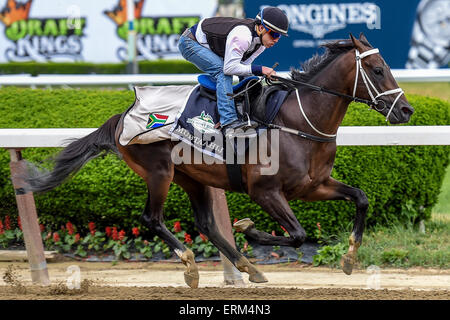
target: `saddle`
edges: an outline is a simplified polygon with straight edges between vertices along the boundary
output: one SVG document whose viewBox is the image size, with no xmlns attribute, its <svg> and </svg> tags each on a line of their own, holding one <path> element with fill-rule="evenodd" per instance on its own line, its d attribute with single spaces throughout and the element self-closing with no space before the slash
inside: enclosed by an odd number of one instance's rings
<svg viewBox="0 0 450 320">
<path fill-rule="evenodd" d="M 291 89 L 286 86 L 282 83 L 278 84 L 274 84 L 266 81 L 269 85 L 263 86 L 259 77 L 252 76 L 244 79 L 237 84 L 233 86 L 233 90 L 236 112 L 240 120 L 246 121 L 249 119 L 257 122 L 259 126 L 256 130 L 260 127 L 264 127 L 267 123 L 271 123 L 282 103 Z M 214 78 L 208 75 L 204 74 L 197 77 L 200 85 L 199 90 L 199 94 L 204 97 L 213 101 L 217 101 L 216 94 L 216 82 Z M 239 192 L 246 192 L 242 180 L 241 166 L 235 162 L 231 164 L 227 164 L 227 173 L 232 190 Z"/>
<path fill-rule="evenodd" d="M 266 121 L 266 104 L 269 96 L 276 91 L 286 89 L 279 85 L 263 86 L 258 76 L 251 76 L 246 78 L 245 78 L 237 84 L 233 86 L 233 94 L 237 95 L 234 99 L 236 112 L 240 120 L 248 121 L 248 118 L 259 123 Z M 206 74 L 198 75 L 198 81 L 200 85 L 200 94 L 210 100 L 217 101 L 216 92 L 216 82 L 214 78 Z"/>
</svg>

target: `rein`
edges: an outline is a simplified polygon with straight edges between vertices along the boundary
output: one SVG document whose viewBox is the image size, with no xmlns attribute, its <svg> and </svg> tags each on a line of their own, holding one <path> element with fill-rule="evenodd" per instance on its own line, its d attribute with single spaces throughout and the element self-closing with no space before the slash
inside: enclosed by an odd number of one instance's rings
<svg viewBox="0 0 450 320">
<path fill-rule="evenodd" d="M 325 137 L 326 138 L 317 137 L 297 130 L 271 124 L 265 124 L 266 126 L 290 133 L 295 134 L 308 139 L 321 142 L 331 142 L 336 140 L 337 134 L 327 134 L 320 131 L 314 127 L 307 117 L 303 109 L 298 92 L 297 85 L 305 86 L 317 91 L 330 94 L 357 102 L 366 104 L 380 113 L 387 107 L 383 100 L 378 100 L 376 99 L 382 96 L 398 93 L 393 103 L 386 116 L 386 121 L 387 121 L 396 103 L 404 93 L 402 89 L 398 88 L 379 93 L 362 66 L 362 59 L 370 55 L 379 53 L 379 49 L 374 49 L 361 53 L 355 48 L 356 74 L 353 92 L 352 96 L 305 82 L 291 79 L 284 78 L 277 76 L 272 76 L 265 81 L 270 85 L 277 85 L 271 80 L 274 79 L 291 89 L 296 91 L 296 95 L 300 110 L 303 116 L 311 128 L 316 132 Z M 369 100 L 356 97 L 356 91 L 359 78 L 359 73 L 365 85 L 369 95 L 372 100 Z M 383 108 L 378 108 L 379 102 L 383 102 Z M 372 90 L 376 93 L 376 97 L 372 91 Z"/>
</svg>

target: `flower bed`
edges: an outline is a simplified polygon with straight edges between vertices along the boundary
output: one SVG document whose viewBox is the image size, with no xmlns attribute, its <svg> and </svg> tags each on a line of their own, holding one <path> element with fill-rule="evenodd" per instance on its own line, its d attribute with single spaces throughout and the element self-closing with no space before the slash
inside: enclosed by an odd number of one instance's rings
<svg viewBox="0 0 450 320">
<path fill-rule="evenodd" d="M 79 260 L 92 261 L 112 262 L 120 260 L 137 261 L 159 261 L 164 260 L 175 261 L 179 259 L 164 241 L 157 236 L 151 237 L 151 242 L 145 239 L 147 235 L 142 235 L 138 227 L 134 227 L 128 232 L 115 226 L 106 227 L 104 231 L 97 229 L 94 222 L 88 222 L 88 233 L 81 235 L 76 227 L 70 221 L 56 230 L 52 230 L 40 223 L 41 236 L 46 250 L 55 250 L 67 257 Z M 246 241 L 245 234 L 232 230 L 238 250 L 248 258 L 253 258 L 256 263 L 267 264 L 298 261 L 311 263 L 312 257 L 316 252 L 317 245 L 312 244 L 302 247 L 302 251 L 287 247 L 273 246 L 263 246 Z M 207 260 L 220 261 L 219 251 L 209 240 L 206 236 L 200 233 L 194 237 L 182 229 L 180 221 L 176 221 L 171 231 L 177 239 L 194 252 L 197 262 Z M 23 234 L 19 218 L 14 226 L 9 216 L 5 216 L 4 222 L 0 219 L 0 248 L 9 249 L 24 248 Z M 274 236 L 276 231 L 271 231 Z M 283 235 L 288 236 L 287 231 Z M 308 256 L 303 255 L 307 252 Z"/>
</svg>

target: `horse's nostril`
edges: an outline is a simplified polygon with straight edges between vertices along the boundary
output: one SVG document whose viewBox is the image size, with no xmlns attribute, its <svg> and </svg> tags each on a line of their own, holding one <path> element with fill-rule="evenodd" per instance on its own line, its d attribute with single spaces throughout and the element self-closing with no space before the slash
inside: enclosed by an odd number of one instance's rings
<svg viewBox="0 0 450 320">
<path fill-rule="evenodd" d="M 415 111 L 414 110 L 413 108 L 408 106 L 405 106 L 401 108 L 402 112 L 405 114 L 411 114 Z"/>
</svg>

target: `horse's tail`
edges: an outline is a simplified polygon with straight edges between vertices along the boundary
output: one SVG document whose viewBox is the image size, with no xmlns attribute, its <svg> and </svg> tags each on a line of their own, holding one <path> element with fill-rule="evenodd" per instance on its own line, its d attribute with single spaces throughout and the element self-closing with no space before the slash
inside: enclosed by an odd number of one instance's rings
<svg viewBox="0 0 450 320">
<path fill-rule="evenodd" d="M 120 154 L 115 144 L 115 130 L 116 126 L 122 114 L 117 114 L 112 117 L 99 128 L 95 131 L 86 136 L 72 142 L 59 153 L 53 161 L 55 164 L 53 170 L 49 171 L 44 169 L 38 168 L 35 164 L 27 163 L 28 175 L 25 179 L 29 186 L 29 190 L 35 192 L 45 192 L 51 190 L 64 182 L 68 178 L 76 173 L 85 163 L 101 154 L 110 152 Z"/>
</svg>

